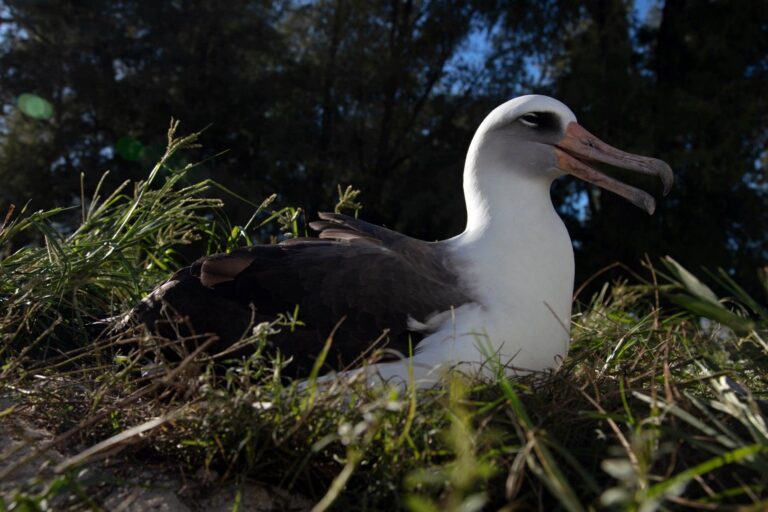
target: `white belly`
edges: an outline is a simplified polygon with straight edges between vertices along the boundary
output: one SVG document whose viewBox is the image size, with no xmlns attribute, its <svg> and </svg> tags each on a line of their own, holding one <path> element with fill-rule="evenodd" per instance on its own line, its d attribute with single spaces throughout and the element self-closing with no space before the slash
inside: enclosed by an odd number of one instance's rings
<svg viewBox="0 0 768 512">
<path fill-rule="evenodd" d="M 570 321 L 574 273 L 573 252 L 569 236 L 561 220 L 553 213 L 550 223 L 539 223 L 540 229 L 526 233 L 489 233 L 481 239 L 466 241 L 457 238 L 455 252 L 457 261 L 461 262 L 464 284 L 479 301 L 475 304 L 467 304 L 457 309 L 438 331 L 423 340 L 419 346 L 419 353 L 436 360 L 442 357 L 458 363 L 469 363 L 474 367 L 482 365 L 491 354 L 508 368 L 509 373 L 524 371 L 539 371 L 558 368 L 567 354 L 570 338 Z"/>
<path fill-rule="evenodd" d="M 503 365 L 509 375 L 541 371 L 558 368 L 567 354 L 569 344 L 570 304 L 550 307 L 542 302 L 529 308 L 506 311 L 501 309 L 489 311 L 476 304 L 468 304 L 457 309 L 449 320 L 438 330 L 422 340 L 417 349 L 419 361 L 428 366 L 440 365 L 444 367 L 458 366 L 473 373 L 480 371 L 489 375 L 495 373 L 497 363 Z"/>
</svg>

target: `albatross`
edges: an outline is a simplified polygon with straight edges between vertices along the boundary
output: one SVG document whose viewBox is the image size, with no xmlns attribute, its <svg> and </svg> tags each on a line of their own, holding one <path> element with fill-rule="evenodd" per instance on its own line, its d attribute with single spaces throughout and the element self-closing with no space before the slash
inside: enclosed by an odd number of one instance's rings
<svg viewBox="0 0 768 512">
<path fill-rule="evenodd" d="M 319 213 L 320 220 L 309 224 L 320 235 L 316 238 L 289 239 L 273 245 L 256 245 L 202 258 L 177 272 L 136 306 L 130 316 L 153 331 L 166 335 L 213 333 L 224 348 L 249 335 L 256 324 L 298 309 L 298 323 L 271 336 L 269 345 L 287 361 L 283 374 L 295 378 L 306 378 L 330 336 L 332 341 L 324 362 L 325 378 L 363 374 L 366 379 L 432 386 L 450 369 L 490 377 L 502 366 L 509 375 L 557 369 L 568 351 L 575 260 L 570 237 L 552 202 L 549 189 L 554 180 L 568 174 L 613 192 L 652 215 L 656 202 L 650 194 L 604 174 L 593 166 L 596 162 L 659 178 L 666 196 L 674 182 L 671 168 L 661 160 L 628 153 L 607 145 L 578 124 L 574 113 L 559 100 L 539 95 L 525 95 L 499 105 L 482 121 L 470 143 L 462 176 L 468 223 L 464 231 L 453 238 L 430 243 L 338 213 Z M 361 357 L 370 354 L 371 345 L 387 349 L 385 359 L 361 366 Z"/>
</svg>

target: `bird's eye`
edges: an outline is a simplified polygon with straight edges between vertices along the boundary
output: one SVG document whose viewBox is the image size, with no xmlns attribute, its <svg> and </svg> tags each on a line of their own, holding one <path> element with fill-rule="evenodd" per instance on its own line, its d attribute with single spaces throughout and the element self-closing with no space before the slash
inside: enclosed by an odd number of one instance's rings
<svg viewBox="0 0 768 512">
<path fill-rule="evenodd" d="M 519 119 L 524 125 L 535 128 L 538 128 L 540 124 L 540 119 L 538 114 L 534 113 L 527 113 L 520 117 Z"/>
</svg>

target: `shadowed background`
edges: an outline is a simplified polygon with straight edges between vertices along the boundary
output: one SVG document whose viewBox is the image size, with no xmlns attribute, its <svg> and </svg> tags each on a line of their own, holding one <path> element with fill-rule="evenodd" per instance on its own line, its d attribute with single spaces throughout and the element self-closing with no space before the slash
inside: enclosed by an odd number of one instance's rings
<svg viewBox="0 0 768 512">
<path fill-rule="evenodd" d="M 725 267 L 749 287 L 757 267 L 768 261 L 768 98 L 768 2 L 561 0 L 414 1 L 330 0 L 311 1 L 181 0 L 166 2 L 92 0 L 74 3 L 39 0 L 0 1 L 0 211 L 30 201 L 33 209 L 80 203 L 82 172 L 86 198 L 107 169 L 109 185 L 144 176 L 163 150 L 169 117 L 181 119 L 187 131 L 204 129 L 203 148 L 186 156 L 192 161 L 204 160 L 194 177 L 212 178 L 257 203 L 274 192 L 280 204 L 302 206 L 309 214 L 333 208 L 339 183 L 362 189 L 362 217 L 424 239 L 444 238 L 462 230 L 465 217 L 460 180 L 464 154 L 476 126 L 494 106 L 514 96 L 532 92 L 554 95 L 572 108 L 583 125 L 612 146 L 665 159 L 676 172 L 677 184 L 652 218 L 618 198 L 571 179 L 557 182 L 552 192 L 567 223 L 577 252 L 577 283 L 614 260 L 636 265 L 646 252 L 653 258 L 670 253 L 687 266 Z M 245 222 L 253 208 L 228 196 L 228 213 L 234 222 Z"/>
</svg>

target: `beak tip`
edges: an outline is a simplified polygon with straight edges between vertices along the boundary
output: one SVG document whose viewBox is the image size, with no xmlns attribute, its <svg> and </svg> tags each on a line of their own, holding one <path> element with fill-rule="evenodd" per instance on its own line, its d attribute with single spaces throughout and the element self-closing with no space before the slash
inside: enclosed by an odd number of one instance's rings
<svg viewBox="0 0 768 512">
<path fill-rule="evenodd" d="M 665 196 L 669 195 L 670 192 L 672 192 L 672 185 L 674 185 L 675 181 L 675 180 L 672 175 L 672 171 L 670 168 L 669 173 L 670 174 L 665 174 L 664 177 L 664 194 Z"/>
<path fill-rule="evenodd" d="M 674 176 L 670 166 L 664 162 L 661 162 L 664 164 L 662 170 L 660 174 L 663 185 L 663 195 L 666 196 L 670 193 L 674 183 Z"/>
<path fill-rule="evenodd" d="M 649 215 L 653 215 L 655 211 L 656 207 L 656 202 L 653 198 L 649 197 L 643 202 L 643 207 L 645 210 Z"/>
</svg>

